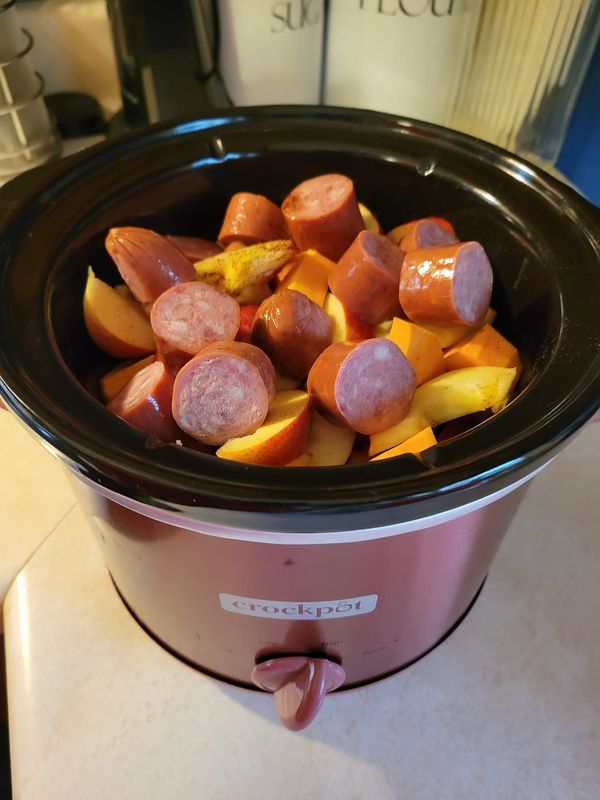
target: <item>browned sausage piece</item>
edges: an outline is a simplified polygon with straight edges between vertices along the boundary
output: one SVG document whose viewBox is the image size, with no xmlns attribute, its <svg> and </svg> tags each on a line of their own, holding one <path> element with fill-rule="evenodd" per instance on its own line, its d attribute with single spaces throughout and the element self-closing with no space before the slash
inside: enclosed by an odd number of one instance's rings
<svg viewBox="0 0 600 800">
<path fill-rule="evenodd" d="M 204 347 L 208 343 L 219 340 L 233 340 L 238 332 L 240 317 L 240 309 L 238 303 L 226 294 L 207 284 L 200 282 L 190 282 L 175 286 L 165 292 L 157 299 L 152 308 L 150 319 L 157 345 L 157 355 L 174 372 Z"/>
<path fill-rule="evenodd" d="M 416 384 L 415 372 L 409 362 L 397 345 L 385 338 L 376 338 L 353 344 L 339 342 L 328 347 L 315 362 L 308 375 L 307 390 L 316 407 L 338 418 L 359 433 L 369 435 L 388 428 L 403 419 L 408 412 Z"/>
<path fill-rule="evenodd" d="M 283 201 L 282 210 L 294 243 L 300 251 L 312 248 L 333 261 L 337 261 L 365 226 L 358 205 L 352 181 L 347 176 L 336 174 L 326 174 L 305 181 L 297 186 Z"/>
<path fill-rule="evenodd" d="M 458 240 L 451 225 L 444 220 L 439 221 L 435 218 L 425 218 L 420 220 L 415 221 L 410 230 L 401 240 L 399 246 L 406 253 L 416 249 L 432 247 L 442 245 L 458 243 Z"/>
<path fill-rule="evenodd" d="M 263 379 L 270 401 L 276 393 L 276 374 L 272 363 L 267 355 L 259 348 L 249 343 L 237 341 L 218 341 L 207 345 L 201 350 L 199 354 L 205 356 L 217 353 L 228 353 L 246 359 L 258 369 Z"/>
<path fill-rule="evenodd" d="M 218 445 L 225 443 L 228 439 L 253 433 L 264 422 L 269 406 L 269 395 L 260 370 L 247 358 L 228 352 L 202 352 L 188 362 L 178 373 L 175 380 L 172 405 L 173 416 L 182 430 L 203 444 Z"/>
<path fill-rule="evenodd" d="M 329 287 L 347 309 L 370 325 L 376 324 L 391 317 L 398 308 L 398 289 L 404 253 L 384 236 L 367 231 L 362 231 L 343 255 L 329 275 Z"/>
<path fill-rule="evenodd" d="M 196 276 L 193 266 L 183 253 L 169 240 L 153 231 L 137 227 L 111 228 L 106 238 L 106 249 L 114 261 L 122 278 L 138 301 L 143 304 L 152 302 L 167 289 L 182 282 L 194 280 Z"/>
<path fill-rule="evenodd" d="M 492 268 L 483 247 L 478 242 L 466 242 L 413 251 L 405 256 L 400 278 L 399 295 L 400 303 L 408 318 L 417 323 L 456 324 L 475 326 L 481 323 L 489 307 L 493 280 Z"/>
<path fill-rule="evenodd" d="M 180 437 L 181 433 L 173 418 L 171 407 L 173 388 L 173 376 L 161 362 L 154 362 L 138 372 L 107 406 L 108 409 L 133 427 L 164 442 L 174 442 Z"/>
<path fill-rule="evenodd" d="M 229 202 L 218 238 L 221 243 L 225 246 L 235 241 L 241 242 L 247 245 L 279 239 L 285 239 L 289 236 L 284 218 L 280 208 L 263 196 L 245 192 L 233 195 Z"/>
<path fill-rule="evenodd" d="M 211 241 L 202 238 L 185 236 L 166 236 L 165 238 L 177 247 L 192 264 L 203 259 L 217 255 L 223 252 L 222 247 Z"/>
<path fill-rule="evenodd" d="M 269 355 L 283 373 L 295 378 L 302 379 L 306 376 L 316 358 L 331 342 L 333 331 L 333 321 L 325 311 L 301 292 L 286 289 L 278 291 L 263 301 L 256 314 L 252 330 L 252 341 Z"/>
</svg>

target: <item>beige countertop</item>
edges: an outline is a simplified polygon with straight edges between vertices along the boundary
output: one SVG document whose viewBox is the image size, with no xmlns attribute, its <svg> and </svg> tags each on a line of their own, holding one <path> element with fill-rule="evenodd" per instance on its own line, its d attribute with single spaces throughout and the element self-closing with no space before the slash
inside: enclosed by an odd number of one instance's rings
<svg viewBox="0 0 600 800">
<path fill-rule="evenodd" d="M 13 432 L 12 462 L 23 456 L 22 480 L 13 487 L 13 525 L 39 529 L 42 543 L 14 581 L 4 607 L 14 800 L 106 800 L 214 799 L 325 798 L 440 800 L 466 798 L 493 800 L 593 800 L 600 782 L 600 640 L 597 621 L 600 579 L 600 518 L 598 496 L 600 425 L 590 426 L 536 478 L 497 557 L 484 590 L 468 617 L 449 639 L 420 662 L 384 682 L 328 698 L 314 725 L 293 735 L 278 724 L 269 696 L 227 686 L 196 672 L 164 651 L 138 627 L 116 594 L 83 515 L 46 454 L 23 455 L 21 432 Z"/>
<path fill-rule="evenodd" d="M 0 634 L 2 630 L 2 605 L 10 585 L 20 570 L 39 546 L 73 506 L 75 501 L 63 469 L 57 460 L 42 448 L 29 431 L 8 411 L 0 409 Z"/>
</svg>

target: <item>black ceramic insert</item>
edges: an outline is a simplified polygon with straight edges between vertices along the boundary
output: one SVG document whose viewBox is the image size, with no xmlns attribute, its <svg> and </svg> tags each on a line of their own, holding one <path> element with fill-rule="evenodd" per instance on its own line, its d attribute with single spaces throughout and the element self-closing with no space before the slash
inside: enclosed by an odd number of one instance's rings
<svg viewBox="0 0 600 800">
<path fill-rule="evenodd" d="M 548 459 L 594 413 L 600 398 L 600 213 L 570 188 L 505 151 L 440 127 L 381 114 L 329 108 L 275 107 L 231 110 L 217 116 L 158 125 L 119 138 L 19 178 L 0 192 L 0 392 L 7 403 L 79 472 L 126 495 L 204 519 L 252 528 L 310 530 L 372 527 L 441 511 L 508 485 Z M 372 209 L 385 229 L 425 214 L 448 217 L 463 240 L 475 239 L 485 246 L 495 270 L 494 308 L 498 311 L 497 325 L 522 352 L 525 367 L 518 394 L 506 410 L 464 435 L 437 447 L 425 462 L 411 456 L 359 466 L 288 470 L 227 462 L 170 445 L 157 446 L 107 412 L 95 395 L 98 377 L 115 363 L 92 344 L 83 325 L 81 302 L 88 263 L 102 279 L 117 283 L 117 271 L 102 247 L 107 229 L 115 225 L 143 225 L 164 233 L 215 237 L 229 196 L 240 189 L 265 194 L 278 203 L 299 180 L 331 170 L 348 174 L 355 182 L 359 199 Z"/>
</svg>

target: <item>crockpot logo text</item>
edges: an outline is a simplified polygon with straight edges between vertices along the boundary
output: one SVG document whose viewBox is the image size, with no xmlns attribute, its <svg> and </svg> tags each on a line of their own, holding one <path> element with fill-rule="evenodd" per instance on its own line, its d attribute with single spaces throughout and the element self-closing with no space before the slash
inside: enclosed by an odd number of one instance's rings
<svg viewBox="0 0 600 800">
<path fill-rule="evenodd" d="M 283 601 L 252 598 L 222 593 L 219 596 L 221 607 L 228 612 L 257 617 L 286 619 L 291 620 L 332 619 L 360 615 L 370 613 L 376 608 L 378 595 L 370 595 L 336 600 L 316 601 Z"/>
</svg>

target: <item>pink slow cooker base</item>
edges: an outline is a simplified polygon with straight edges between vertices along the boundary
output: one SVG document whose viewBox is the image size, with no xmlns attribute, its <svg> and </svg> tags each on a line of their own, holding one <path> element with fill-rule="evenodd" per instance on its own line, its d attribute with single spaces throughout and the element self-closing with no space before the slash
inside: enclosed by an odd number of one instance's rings
<svg viewBox="0 0 600 800">
<path fill-rule="evenodd" d="M 329 658 L 343 666 L 348 688 L 379 679 L 412 663 L 439 643 L 465 614 L 485 579 L 489 566 L 526 490 L 528 482 L 484 506 L 440 524 L 397 535 L 354 541 L 342 541 L 338 544 L 278 544 L 208 535 L 143 515 L 77 481 L 78 494 L 88 514 L 115 585 L 136 618 L 159 641 L 195 667 L 233 683 L 251 686 L 250 674 L 255 664 L 277 656 L 304 654 Z M 302 611 L 302 618 L 291 620 L 285 617 L 282 610 Z M 368 612 L 345 616 L 348 606 L 358 605 Z M 270 615 L 258 617 L 252 614 L 266 608 Z"/>
</svg>

